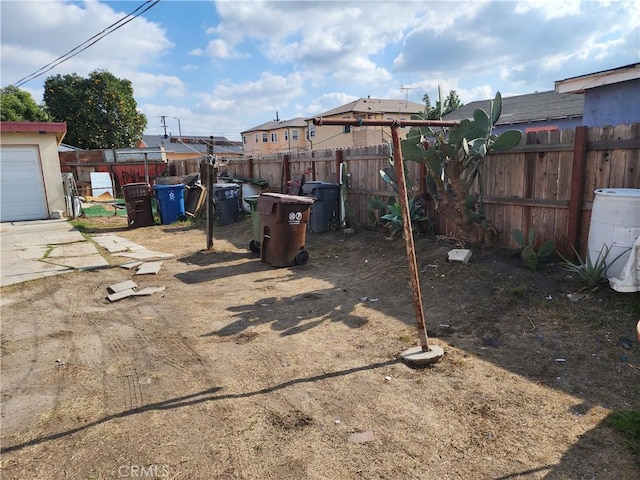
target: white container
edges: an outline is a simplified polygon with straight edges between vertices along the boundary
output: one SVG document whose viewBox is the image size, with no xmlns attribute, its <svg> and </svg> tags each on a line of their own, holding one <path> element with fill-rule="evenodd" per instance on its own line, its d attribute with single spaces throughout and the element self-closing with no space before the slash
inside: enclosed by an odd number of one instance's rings
<svg viewBox="0 0 640 480">
<path fill-rule="evenodd" d="M 249 212 L 251 211 L 250 205 L 244 200 L 245 197 L 256 196 L 261 193 L 261 188 L 257 185 L 245 182 L 244 181 L 241 185 L 242 206 L 244 211 Z"/>
<path fill-rule="evenodd" d="M 600 189 L 594 191 L 595 194 L 588 237 L 588 252 L 592 262 L 596 261 L 601 252 L 605 253 L 606 247 L 610 248 L 606 263 L 608 267 L 607 278 L 618 277 L 626 264 L 631 252 L 631 248 L 640 234 L 640 189 L 622 188 Z M 620 255 L 619 259 L 613 260 Z"/>
</svg>

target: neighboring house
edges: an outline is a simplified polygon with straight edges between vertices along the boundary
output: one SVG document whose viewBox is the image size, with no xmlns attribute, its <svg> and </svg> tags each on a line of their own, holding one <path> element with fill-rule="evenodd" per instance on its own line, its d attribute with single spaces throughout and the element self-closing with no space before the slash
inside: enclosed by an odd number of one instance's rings
<svg viewBox="0 0 640 480">
<path fill-rule="evenodd" d="M 0 183 L 0 218 L 1 222 L 47 219 L 53 216 L 52 211 L 66 211 L 65 197 L 58 153 L 58 148 L 67 131 L 66 123 L 34 122 L 0 122 Z"/>
<path fill-rule="evenodd" d="M 325 149 L 334 149 L 378 145 L 392 141 L 390 126 L 332 126 L 328 125 L 313 126 L 313 118 L 338 119 L 410 120 L 413 114 L 422 114 L 425 108 L 424 104 L 415 103 L 402 100 L 378 99 L 368 97 L 359 99 L 336 108 L 308 118 L 310 147 L 312 150 Z M 400 136 L 404 137 L 409 129 L 405 127 L 399 129 Z"/>
<path fill-rule="evenodd" d="M 526 133 L 544 130 L 553 130 L 572 129 L 582 124 L 582 120 L 584 101 L 583 95 L 574 95 L 566 93 L 557 93 L 553 90 L 522 95 L 505 97 L 502 98 L 502 113 L 494 129 L 494 134 L 499 134 L 506 130 L 516 129 Z M 491 100 L 483 100 L 469 103 L 444 116 L 442 120 L 455 120 L 472 119 L 474 111 L 479 108 L 489 113 Z"/>
<path fill-rule="evenodd" d="M 241 132 L 244 151 L 245 156 L 255 156 L 266 155 L 276 153 L 283 153 L 300 150 L 305 150 L 310 148 L 310 143 L 308 137 L 308 125 L 304 118 L 299 117 L 289 120 L 276 120 L 265 123 L 245 131 Z"/>
<path fill-rule="evenodd" d="M 239 142 L 234 142 L 229 140 L 224 137 L 210 136 L 182 136 L 176 137 L 169 135 L 165 137 L 164 135 L 143 135 L 142 140 L 138 145 L 139 148 L 149 147 L 154 148 L 163 147 L 165 152 L 167 161 L 171 162 L 179 160 L 198 160 L 212 154 L 223 159 L 237 158 L 243 155 L 243 149 Z"/>
<path fill-rule="evenodd" d="M 615 126 L 621 124 L 631 124 L 640 122 L 640 62 L 618 68 L 569 78 L 555 82 L 555 91 L 561 94 L 584 95 L 584 112 L 581 125 L 590 126 Z"/>
</svg>

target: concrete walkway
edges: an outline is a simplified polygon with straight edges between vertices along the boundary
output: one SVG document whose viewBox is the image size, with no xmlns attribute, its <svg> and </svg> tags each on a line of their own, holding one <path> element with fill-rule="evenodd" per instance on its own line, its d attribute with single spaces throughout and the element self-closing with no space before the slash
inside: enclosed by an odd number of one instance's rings
<svg viewBox="0 0 640 480">
<path fill-rule="evenodd" d="M 92 269 L 110 265 L 98 251 L 94 243 L 89 241 L 65 219 L 36 221 L 0 223 L 0 246 L 1 250 L 0 273 L 0 286 L 11 285 L 47 276 L 57 275 L 73 271 L 75 269 Z"/>
<path fill-rule="evenodd" d="M 0 223 L 0 245 L 1 251 L 0 274 L 0 286 L 7 286 L 43 277 L 62 274 L 78 270 L 89 270 L 111 265 L 97 249 L 96 244 L 105 249 L 109 255 L 123 257 L 124 265 L 135 260 L 140 264 L 149 260 L 170 258 L 174 255 L 151 250 L 112 234 L 103 234 L 93 235 L 89 241 L 67 221 L 63 219 L 22 222 Z"/>
</svg>

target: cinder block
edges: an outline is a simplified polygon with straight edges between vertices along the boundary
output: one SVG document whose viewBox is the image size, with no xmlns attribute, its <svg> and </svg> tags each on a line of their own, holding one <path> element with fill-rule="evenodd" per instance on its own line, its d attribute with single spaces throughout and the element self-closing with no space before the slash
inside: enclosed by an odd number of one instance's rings
<svg viewBox="0 0 640 480">
<path fill-rule="evenodd" d="M 458 261 L 467 264 L 471 258 L 472 254 L 470 250 L 466 249 L 454 249 L 448 252 L 448 261 Z"/>
</svg>

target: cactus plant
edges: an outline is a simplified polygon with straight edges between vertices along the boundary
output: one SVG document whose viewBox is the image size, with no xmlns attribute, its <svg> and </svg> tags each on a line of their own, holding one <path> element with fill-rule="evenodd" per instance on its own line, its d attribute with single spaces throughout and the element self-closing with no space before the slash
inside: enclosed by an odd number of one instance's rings
<svg viewBox="0 0 640 480">
<path fill-rule="evenodd" d="M 521 248 L 521 258 L 533 271 L 537 270 L 539 258 L 542 258 L 550 255 L 554 252 L 555 244 L 553 240 L 548 240 L 541 245 L 537 252 L 534 248 L 535 242 L 535 230 L 532 226 L 529 231 L 527 240 L 525 240 L 523 233 L 520 229 L 515 229 L 513 232 L 514 238 Z"/>
<path fill-rule="evenodd" d="M 521 139 L 521 132 L 517 130 L 508 130 L 497 136 L 491 133 L 502 112 L 502 99 L 499 91 L 491 103 L 489 114 L 481 109 L 476 109 L 472 120 L 466 119 L 461 121 L 459 125 L 450 129 L 440 129 L 436 131 L 429 127 L 412 128 L 402 144 L 403 158 L 425 164 L 428 172 L 427 181 L 428 192 L 434 200 L 436 211 L 452 221 L 459 229 L 459 239 L 465 243 L 490 243 L 491 239 L 498 233 L 486 216 L 482 172 L 482 166 L 487 155 L 493 151 L 509 150 L 517 145 Z M 418 115 L 412 118 L 422 119 Z"/>
</svg>

